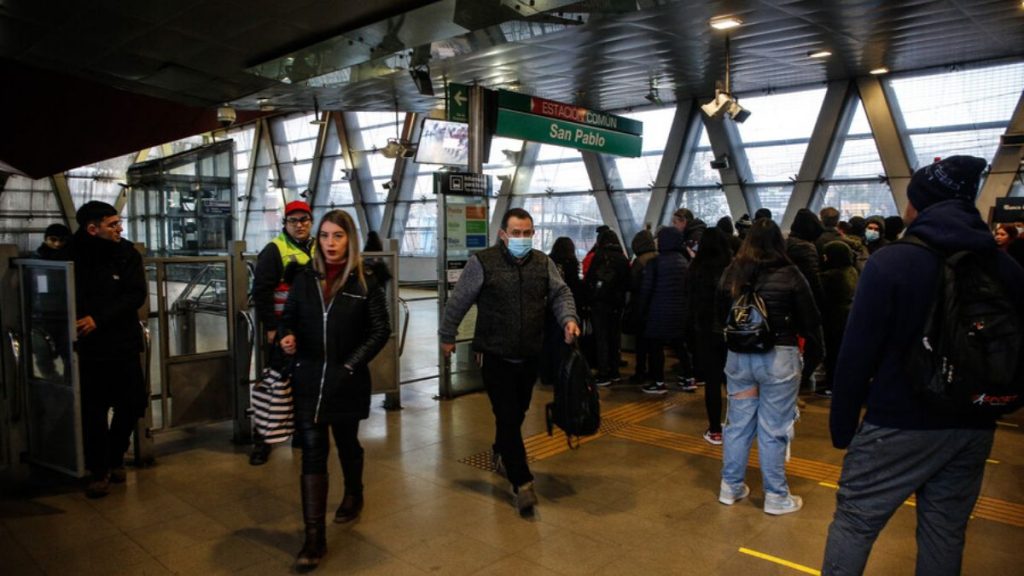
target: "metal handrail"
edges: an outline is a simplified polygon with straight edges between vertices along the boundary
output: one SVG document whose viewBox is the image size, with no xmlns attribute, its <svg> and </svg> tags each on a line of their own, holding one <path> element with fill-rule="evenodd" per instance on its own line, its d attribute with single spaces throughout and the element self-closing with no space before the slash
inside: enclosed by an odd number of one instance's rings
<svg viewBox="0 0 1024 576">
<path fill-rule="evenodd" d="M 14 330 L 9 328 L 7 331 L 7 337 L 11 348 L 12 356 L 14 360 L 15 376 L 14 384 L 12 388 L 11 417 L 11 422 L 19 422 L 21 417 L 22 405 L 20 394 L 21 386 L 19 385 L 22 378 L 21 365 L 21 343 L 20 338 Z"/>
<path fill-rule="evenodd" d="M 403 308 L 405 315 L 399 346 L 398 354 L 401 356 L 403 352 L 409 325 L 410 315 L 409 307 L 405 299 L 398 297 L 399 302 Z"/>
</svg>

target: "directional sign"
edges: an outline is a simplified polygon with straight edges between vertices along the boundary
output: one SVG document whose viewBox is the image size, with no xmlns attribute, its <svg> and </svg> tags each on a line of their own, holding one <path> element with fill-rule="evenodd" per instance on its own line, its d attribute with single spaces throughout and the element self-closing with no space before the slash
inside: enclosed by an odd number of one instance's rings
<svg viewBox="0 0 1024 576">
<path fill-rule="evenodd" d="M 643 132 L 642 122 L 628 118 L 569 104 L 549 100 L 537 97 L 499 89 L 498 96 L 498 106 L 502 108 L 535 114 L 557 119 L 569 121 L 599 128 L 641 136 Z"/>
<path fill-rule="evenodd" d="M 451 121 L 467 123 L 468 119 L 469 86 L 455 83 L 449 83 L 447 97 L 448 101 L 447 114 L 447 119 Z"/>
<path fill-rule="evenodd" d="M 594 127 L 582 124 L 499 108 L 496 131 L 497 135 L 512 138 L 629 157 L 640 157 L 642 150 L 642 138 L 638 136 Z"/>
</svg>

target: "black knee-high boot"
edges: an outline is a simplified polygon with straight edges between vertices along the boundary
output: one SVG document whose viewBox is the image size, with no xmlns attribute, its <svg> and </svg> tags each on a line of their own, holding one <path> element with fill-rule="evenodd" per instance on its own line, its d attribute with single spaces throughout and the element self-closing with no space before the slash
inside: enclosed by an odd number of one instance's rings
<svg viewBox="0 0 1024 576">
<path fill-rule="evenodd" d="M 305 528 L 305 542 L 296 559 L 296 568 L 301 572 L 307 572 L 316 568 L 326 552 L 326 540 L 325 527 L 326 505 L 328 489 L 328 476 L 324 474 L 307 474 L 301 476 L 301 489 L 302 505 Z"/>
<path fill-rule="evenodd" d="M 337 511 L 334 519 L 334 523 L 343 523 L 351 521 L 358 517 L 364 505 L 362 479 L 364 464 L 364 457 L 342 461 L 342 468 L 344 475 L 345 495 Z"/>
</svg>

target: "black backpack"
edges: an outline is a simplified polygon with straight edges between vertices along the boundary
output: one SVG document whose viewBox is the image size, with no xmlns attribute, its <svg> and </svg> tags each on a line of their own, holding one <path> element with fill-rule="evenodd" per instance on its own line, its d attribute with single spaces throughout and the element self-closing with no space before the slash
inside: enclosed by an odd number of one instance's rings
<svg viewBox="0 0 1024 576">
<path fill-rule="evenodd" d="M 741 353 L 762 353 L 771 350 L 774 345 L 774 334 L 769 326 L 767 309 L 762 298 L 752 286 L 746 288 L 733 302 L 730 308 L 723 331 L 725 342 L 728 350 Z"/>
<path fill-rule="evenodd" d="M 562 360 L 558 380 L 554 387 L 554 401 L 546 405 L 546 419 L 548 436 L 552 436 L 555 425 L 566 434 L 570 448 L 576 448 L 579 444 L 579 437 L 596 434 L 600 426 L 600 401 L 598 389 L 584 356 L 577 345 L 567 349 Z M 573 437 L 576 437 L 576 445 L 573 444 Z"/>
<path fill-rule="evenodd" d="M 985 416 L 996 417 L 1015 411 L 1024 401 L 1024 321 L 1005 287 L 995 273 L 995 254 L 962 251 L 946 254 L 932 248 L 919 238 L 908 236 L 900 241 L 928 249 L 942 259 L 935 294 L 920 338 L 915 341 L 908 356 L 908 375 L 918 396 L 935 412 L 949 416 Z"/>
</svg>

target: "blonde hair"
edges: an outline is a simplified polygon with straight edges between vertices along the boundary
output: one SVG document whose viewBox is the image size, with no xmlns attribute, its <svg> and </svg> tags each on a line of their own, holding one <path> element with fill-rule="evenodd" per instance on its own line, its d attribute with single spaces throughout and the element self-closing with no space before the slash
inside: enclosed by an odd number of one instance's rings
<svg viewBox="0 0 1024 576">
<path fill-rule="evenodd" d="M 331 299 L 343 288 L 350 274 L 354 271 L 365 294 L 367 290 L 359 242 L 359 235 L 351 215 L 343 210 L 337 209 L 327 212 L 322 218 L 317 229 L 316 240 L 317 244 L 313 259 L 313 268 L 322 278 L 326 278 L 327 265 L 323 250 L 319 246 L 320 231 L 325 222 L 330 222 L 339 226 L 344 230 L 348 241 L 348 252 L 344 271 L 334 281 L 333 285 L 329 287 L 328 293 Z"/>
</svg>

